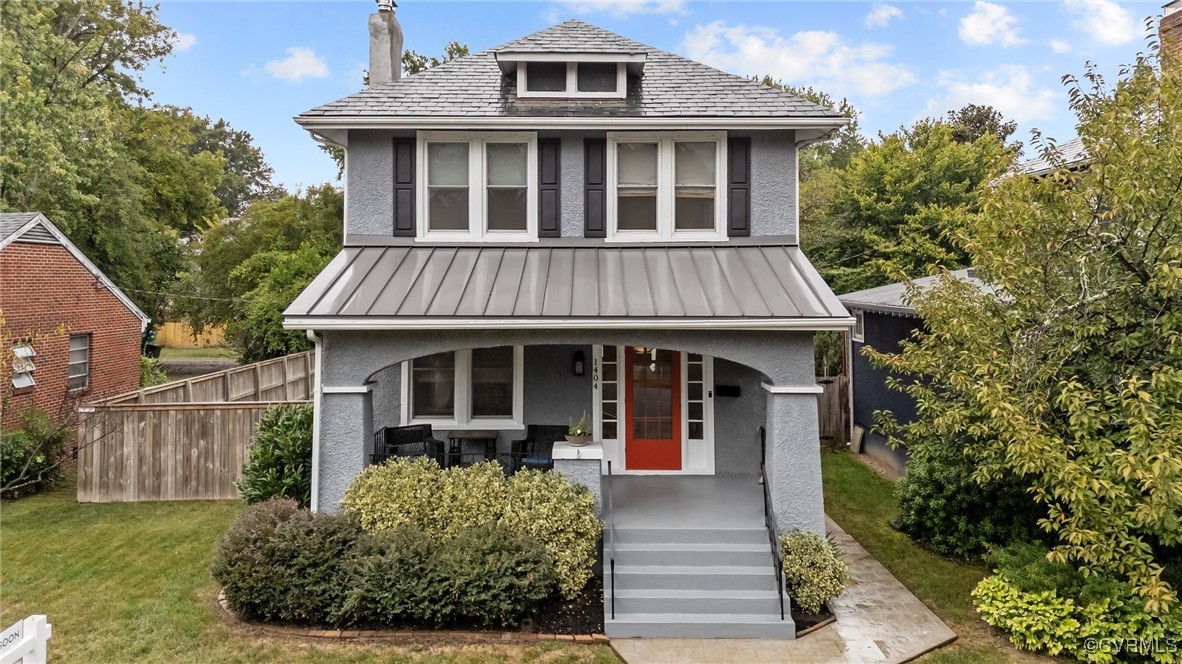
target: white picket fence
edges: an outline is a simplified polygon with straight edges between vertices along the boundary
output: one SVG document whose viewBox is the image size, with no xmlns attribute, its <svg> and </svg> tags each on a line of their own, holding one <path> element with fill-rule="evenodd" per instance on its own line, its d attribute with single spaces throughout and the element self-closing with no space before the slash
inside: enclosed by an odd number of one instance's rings
<svg viewBox="0 0 1182 664">
<path fill-rule="evenodd" d="M 0 664 L 47 664 L 47 641 L 52 635 L 52 628 L 45 615 L 32 615 L 22 621 L 15 623 L 0 633 Z"/>
</svg>

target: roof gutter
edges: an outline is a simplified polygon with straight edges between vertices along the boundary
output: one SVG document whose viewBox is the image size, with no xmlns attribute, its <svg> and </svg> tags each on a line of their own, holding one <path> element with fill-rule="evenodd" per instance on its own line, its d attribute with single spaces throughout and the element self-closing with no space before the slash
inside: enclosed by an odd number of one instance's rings
<svg viewBox="0 0 1182 664">
<path fill-rule="evenodd" d="M 416 330 L 559 329 L 653 329 L 668 330 L 691 329 L 727 330 L 814 331 L 844 331 L 854 324 L 854 317 L 766 318 L 712 318 L 696 319 L 605 318 L 543 319 L 531 317 L 495 319 L 489 318 L 452 319 L 444 318 L 348 317 L 295 315 L 285 317 L 283 325 L 285 329 L 354 330 Z"/>
<path fill-rule="evenodd" d="M 646 117 L 640 118 L 604 117 L 535 117 L 523 116 L 501 117 L 378 116 L 295 116 L 293 121 L 315 135 L 321 130 L 358 129 L 410 129 L 421 130 L 444 129 L 549 129 L 554 130 L 567 129 L 634 130 L 716 128 L 736 130 L 749 129 L 812 129 L 833 131 L 849 124 L 850 118 L 784 117 L 747 118 L 727 117 Z"/>
</svg>

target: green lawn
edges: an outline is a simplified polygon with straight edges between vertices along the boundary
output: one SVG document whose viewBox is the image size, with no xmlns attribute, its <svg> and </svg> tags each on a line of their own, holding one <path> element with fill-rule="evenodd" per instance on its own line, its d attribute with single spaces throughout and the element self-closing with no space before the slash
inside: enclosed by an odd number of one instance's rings
<svg viewBox="0 0 1182 664">
<path fill-rule="evenodd" d="M 175 348 L 165 347 L 161 348 L 161 352 L 160 359 L 165 360 L 188 359 L 206 359 L 235 358 L 236 356 L 232 350 L 228 348 L 219 346 L 214 347 L 194 348 Z"/>
<path fill-rule="evenodd" d="M 970 591 L 988 573 L 984 567 L 949 560 L 920 547 L 906 536 L 891 528 L 889 524 L 899 510 L 893 492 L 893 483 L 872 470 L 849 453 L 822 453 L 826 512 L 958 634 L 956 642 L 921 659 L 926 664 L 980 664 L 1053 661 L 1014 649 L 1007 640 L 979 619 L 971 603 Z"/>
<path fill-rule="evenodd" d="M 217 662 L 341 663 L 346 662 L 417 662 L 459 664 L 492 662 L 611 663 L 618 661 L 608 647 L 553 643 L 533 645 L 448 644 L 412 646 L 319 644 L 265 638 L 223 624 L 216 610 L 216 587 L 207 570 L 213 545 L 242 507 L 238 502 L 178 502 L 81 505 L 75 502 L 72 476 L 51 492 L 0 505 L 0 625 L 6 626 L 30 614 L 45 613 L 54 628 L 49 650 L 53 662 L 166 662 L 170 664 Z"/>
</svg>

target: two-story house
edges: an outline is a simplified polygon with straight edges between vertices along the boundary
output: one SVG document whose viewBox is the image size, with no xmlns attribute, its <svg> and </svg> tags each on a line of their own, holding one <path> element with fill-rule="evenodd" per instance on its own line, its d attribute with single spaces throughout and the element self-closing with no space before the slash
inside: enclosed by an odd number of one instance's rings
<svg viewBox="0 0 1182 664">
<path fill-rule="evenodd" d="M 431 425 L 439 440 L 480 439 L 503 455 L 534 425 L 566 425 L 586 412 L 594 435 L 588 446 L 553 445 L 554 467 L 602 493 L 606 628 L 610 636 L 793 636 L 791 617 L 783 615 L 768 529 L 825 532 L 813 357 L 814 331 L 847 329 L 852 319 L 799 249 L 797 151 L 847 122 L 831 109 L 574 20 L 404 78 L 399 76 L 402 32 L 389 3 L 370 17 L 370 88 L 300 114 L 295 120 L 318 140 L 346 148 L 345 248 L 284 313 L 287 328 L 307 330 L 317 345 L 317 376 L 313 508 L 334 511 L 349 484 L 373 458 L 376 433 L 405 425 Z"/>
</svg>

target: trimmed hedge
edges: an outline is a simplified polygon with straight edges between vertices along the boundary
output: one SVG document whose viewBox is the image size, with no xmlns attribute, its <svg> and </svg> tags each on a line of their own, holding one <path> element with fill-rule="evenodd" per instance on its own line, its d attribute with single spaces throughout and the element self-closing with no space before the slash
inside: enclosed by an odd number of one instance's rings
<svg viewBox="0 0 1182 664">
<path fill-rule="evenodd" d="M 376 533 L 410 525 L 438 539 L 446 539 L 467 528 L 484 525 L 500 524 L 519 534 L 531 536 L 544 543 L 553 563 L 559 590 L 565 598 L 574 598 L 591 577 L 603 526 L 595 514 L 595 497 L 588 489 L 552 472 L 525 470 L 505 479 L 500 465 L 490 462 L 442 471 L 432 459 L 419 457 L 411 459 L 398 458 L 381 465 L 367 467 L 349 487 L 341 505 L 356 516 L 364 529 Z"/>
<path fill-rule="evenodd" d="M 280 404 L 267 409 L 260 418 L 256 432 L 251 442 L 248 461 L 243 468 L 243 479 L 236 485 L 248 505 L 274 498 L 288 498 L 297 501 L 302 508 L 310 506 L 313 412 L 310 404 Z"/>
</svg>

